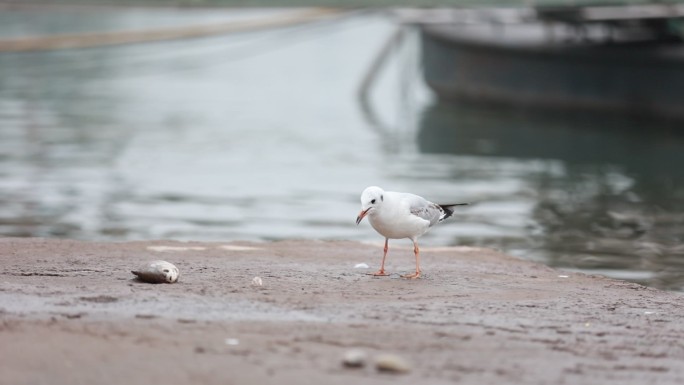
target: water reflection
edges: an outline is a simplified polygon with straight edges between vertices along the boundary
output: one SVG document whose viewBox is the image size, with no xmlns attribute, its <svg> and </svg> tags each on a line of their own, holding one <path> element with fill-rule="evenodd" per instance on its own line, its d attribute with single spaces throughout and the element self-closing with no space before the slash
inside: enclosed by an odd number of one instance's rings
<svg viewBox="0 0 684 385">
<path fill-rule="evenodd" d="M 684 221 L 684 171 L 679 165 L 684 164 L 684 137 L 674 122 L 629 119 L 610 115 L 521 111 L 462 104 L 435 104 L 426 109 L 421 120 L 418 141 L 420 150 L 425 153 L 455 154 L 461 156 L 538 161 L 544 166 L 520 176 L 533 192 L 535 201 L 527 236 L 524 241 L 503 246 L 516 254 L 545 261 L 551 265 L 595 271 L 646 283 L 658 287 L 681 289 L 684 284 L 684 250 L 681 231 Z M 492 178 L 500 177 L 505 171 L 491 173 Z"/>
<path fill-rule="evenodd" d="M 391 22 L 375 15 L 349 19 L 343 18 L 289 29 L 184 41 L 93 49 L 27 53 L 0 53 L 0 234 L 18 236 L 53 236 L 86 239 L 139 239 L 162 238 L 217 240 L 234 239 L 335 238 L 372 237 L 354 226 L 359 191 L 370 183 L 383 183 L 367 165 L 377 163 L 376 138 L 365 127 L 351 96 L 369 57 L 393 29 Z M 219 14 L 222 18 L 271 16 L 275 10 L 233 10 L 198 12 L 113 9 L 95 15 L 108 27 L 129 28 L 131 19 L 144 20 L 148 26 L 165 25 L 169 12 L 191 24 L 214 22 Z M 38 9 L 23 16 L 38 23 L 47 16 Z M 77 31 L 91 24 L 78 25 L 83 15 L 68 16 Z M 360 143 L 351 146 L 351 137 Z"/>
<path fill-rule="evenodd" d="M 103 189 L 112 173 L 105 168 L 123 144 L 125 128 L 119 127 L 113 122 L 122 100 L 111 93 L 102 92 L 98 85 L 82 80 L 91 77 L 109 75 L 102 67 L 95 66 L 77 72 L 71 69 L 85 59 L 103 62 L 109 62 L 116 53 L 104 50 L 97 50 L 77 55 L 54 52 L 35 54 L 0 54 L 0 123 L 2 128 L 0 150 L 0 197 L 3 207 L 0 224 L 3 234 L 17 236 L 59 236 L 72 237 L 82 230 L 81 218 L 97 209 Z M 51 73 L 35 70 L 37 66 L 65 72 L 59 77 Z"/>
</svg>

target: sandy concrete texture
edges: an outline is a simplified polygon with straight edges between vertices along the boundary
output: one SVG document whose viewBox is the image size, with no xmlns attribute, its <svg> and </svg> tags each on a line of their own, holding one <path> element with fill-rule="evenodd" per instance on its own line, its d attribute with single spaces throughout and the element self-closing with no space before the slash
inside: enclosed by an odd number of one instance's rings
<svg viewBox="0 0 684 385">
<path fill-rule="evenodd" d="M 614 279 L 560 271 L 486 249 L 465 247 L 422 249 L 423 278 L 416 280 L 366 275 L 376 270 L 382 255 L 382 246 L 342 241 L 329 242 L 298 240 L 267 243 L 232 242 L 212 243 L 166 241 L 103 243 L 63 240 L 0 238 L 0 383 L 5 384 L 445 384 L 684 384 L 684 301 L 681 293 L 665 292 Z M 180 268 L 181 276 L 177 284 L 148 284 L 136 281 L 130 271 L 154 259 L 168 260 Z M 410 273 L 414 265 L 410 242 L 391 243 L 387 266 L 390 273 Z M 404 374 L 381 373 L 374 368 L 374 358 L 383 353 L 393 353 L 409 362 L 412 371 Z M 350 349 L 360 349 L 368 354 L 367 366 L 356 369 L 343 367 L 342 358 Z M 354 268 L 357 263 L 368 263 L 370 269 Z M 253 285 L 253 277 L 260 277 L 264 285 Z"/>
</svg>

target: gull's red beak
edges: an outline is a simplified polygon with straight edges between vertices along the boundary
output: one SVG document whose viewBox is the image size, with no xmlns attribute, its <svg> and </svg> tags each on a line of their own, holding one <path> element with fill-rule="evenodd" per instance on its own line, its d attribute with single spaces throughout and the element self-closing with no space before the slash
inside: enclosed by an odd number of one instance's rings
<svg viewBox="0 0 684 385">
<path fill-rule="evenodd" d="M 357 226 L 367 214 L 370 209 L 369 207 L 368 209 L 364 210 L 361 211 L 357 217 L 356 222 Z"/>
</svg>

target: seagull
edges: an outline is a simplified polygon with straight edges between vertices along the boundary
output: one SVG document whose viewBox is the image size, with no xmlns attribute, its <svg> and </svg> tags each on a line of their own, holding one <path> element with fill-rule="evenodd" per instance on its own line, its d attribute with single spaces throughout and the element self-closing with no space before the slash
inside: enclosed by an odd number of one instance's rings
<svg viewBox="0 0 684 385">
<path fill-rule="evenodd" d="M 408 238 L 413 242 L 416 261 L 416 270 L 414 274 L 401 275 L 405 278 L 412 279 L 420 277 L 421 271 L 419 265 L 420 258 L 417 238 L 424 234 L 434 225 L 452 216 L 455 206 L 469 205 L 468 203 L 448 204 L 435 204 L 417 195 L 408 193 L 385 191 L 381 188 L 376 186 L 372 186 L 365 189 L 361 195 L 361 202 L 362 208 L 356 220 L 357 225 L 368 215 L 371 226 L 380 234 L 385 237 L 384 252 L 380 270 L 373 276 L 388 276 L 384 269 L 385 261 L 388 249 L 388 240 Z"/>
</svg>

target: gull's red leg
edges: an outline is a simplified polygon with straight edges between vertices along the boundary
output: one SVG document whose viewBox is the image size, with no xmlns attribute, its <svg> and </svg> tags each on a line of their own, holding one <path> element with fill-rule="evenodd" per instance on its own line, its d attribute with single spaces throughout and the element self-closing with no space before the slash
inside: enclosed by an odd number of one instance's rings
<svg viewBox="0 0 684 385">
<path fill-rule="evenodd" d="M 419 278 L 421 272 L 419 264 L 420 262 L 420 257 L 418 245 L 416 241 L 414 241 L 414 252 L 416 260 L 416 272 L 413 274 L 402 275 L 403 278 L 414 279 Z"/>
<path fill-rule="evenodd" d="M 374 276 L 388 276 L 390 275 L 385 272 L 384 267 L 385 261 L 388 250 L 388 238 L 385 239 L 384 252 L 380 270 L 378 272 L 371 274 Z"/>
</svg>

